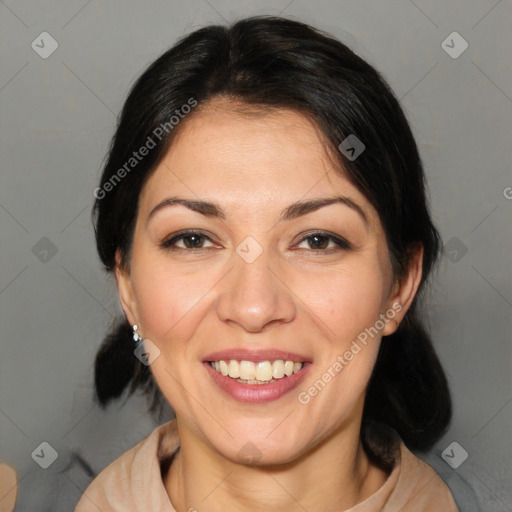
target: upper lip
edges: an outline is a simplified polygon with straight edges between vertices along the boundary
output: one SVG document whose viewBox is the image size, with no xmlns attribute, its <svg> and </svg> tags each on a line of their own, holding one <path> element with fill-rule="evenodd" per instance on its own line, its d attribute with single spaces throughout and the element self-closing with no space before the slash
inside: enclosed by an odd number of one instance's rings
<svg viewBox="0 0 512 512">
<path fill-rule="evenodd" d="M 239 361 L 243 360 L 255 362 L 282 360 L 288 360 L 296 362 L 311 362 L 311 358 L 299 354 L 294 352 L 290 352 L 274 349 L 266 349 L 262 350 L 250 349 L 234 348 L 217 351 L 209 354 L 203 358 L 203 362 L 226 360 L 235 360 Z"/>
</svg>

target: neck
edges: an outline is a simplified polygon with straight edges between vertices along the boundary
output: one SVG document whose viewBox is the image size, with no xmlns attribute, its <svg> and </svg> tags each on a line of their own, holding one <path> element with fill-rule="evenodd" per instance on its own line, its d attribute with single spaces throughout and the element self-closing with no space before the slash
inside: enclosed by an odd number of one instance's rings
<svg viewBox="0 0 512 512">
<path fill-rule="evenodd" d="M 364 500 L 382 486 L 387 477 L 386 473 L 370 463 L 361 445 L 359 433 L 360 424 L 345 426 L 334 432 L 311 450 L 290 463 L 270 466 L 248 466 L 226 459 L 205 442 L 181 425 L 177 420 L 180 439 L 180 448 L 163 482 L 175 509 L 180 512 L 184 511 L 205 510 L 212 512 L 224 511 L 229 503 L 229 511 L 256 512 L 281 509 L 296 512 L 311 510 L 322 512 L 347 509 Z"/>
</svg>

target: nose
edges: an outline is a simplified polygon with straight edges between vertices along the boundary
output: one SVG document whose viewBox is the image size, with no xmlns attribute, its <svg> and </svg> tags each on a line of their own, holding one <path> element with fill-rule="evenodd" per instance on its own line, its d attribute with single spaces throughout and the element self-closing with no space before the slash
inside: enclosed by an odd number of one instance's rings
<svg viewBox="0 0 512 512">
<path fill-rule="evenodd" d="M 234 267 L 222 282 L 222 287 L 217 298 L 217 312 L 219 319 L 227 323 L 238 325 L 248 332 L 255 333 L 265 330 L 271 325 L 276 325 L 292 321 L 296 315 L 296 306 L 293 293 L 288 287 L 280 273 L 277 265 L 272 266 L 265 251 L 252 263 L 245 262 L 237 253 L 233 255 Z"/>
</svg>

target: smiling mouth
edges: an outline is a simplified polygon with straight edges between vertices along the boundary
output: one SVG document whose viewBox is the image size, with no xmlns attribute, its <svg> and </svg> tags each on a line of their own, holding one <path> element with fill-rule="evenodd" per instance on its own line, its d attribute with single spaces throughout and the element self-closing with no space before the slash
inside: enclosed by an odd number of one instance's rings
<svg viewBox="0 0 512 512">
<path fill-rule="evenodd" d="M 255 385 L 269 384 L 286 378 L 301 371 L 304 366 L 308 362 L 301 362 L 279 359 L 271 361 L 270 360 L 255 362 L 244 360 L 232 360 L 208 361 L 208 364 L 216 371 L 224 376 L 232 379 L 237 382 L 244 384 L 257 384 Z"/>
</svg>

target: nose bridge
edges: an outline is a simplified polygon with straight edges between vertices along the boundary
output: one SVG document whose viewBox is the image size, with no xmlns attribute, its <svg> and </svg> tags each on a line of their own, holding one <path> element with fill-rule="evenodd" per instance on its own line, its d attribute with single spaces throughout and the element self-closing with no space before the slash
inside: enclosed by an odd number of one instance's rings
<svg viewBox="0 0 512 512">
<path fill-rule="evenodd" d="M 233 268 L 224 281 L 217 302 L 217 312 L 220 319 L 225 322 L 235 322 L 248 331 L 255 332 L 261 330 L 272 321 L 288 322 L 294 318 L 295 312 L 295 305 L 291 292 L 276 275 L 270 251 L 264 250 L 252 237 L 247 237 L 236 249 L 232 256 Z"/>
</svg>

